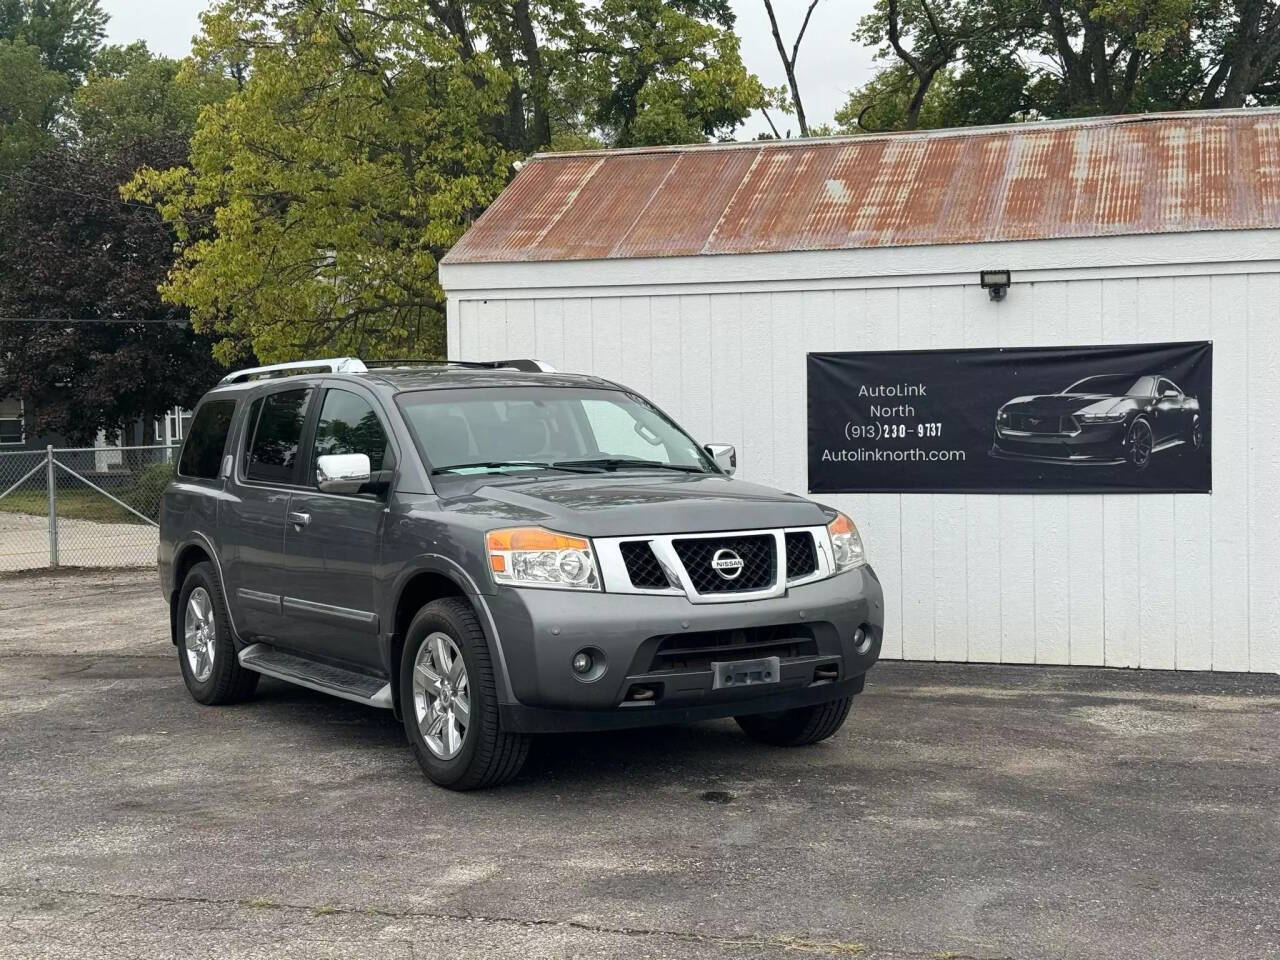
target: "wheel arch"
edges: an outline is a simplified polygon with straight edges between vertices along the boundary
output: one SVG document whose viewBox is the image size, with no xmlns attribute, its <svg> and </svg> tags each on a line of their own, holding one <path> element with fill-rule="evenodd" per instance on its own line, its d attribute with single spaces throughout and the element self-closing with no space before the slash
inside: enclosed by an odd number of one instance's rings
<svg viewBox="0 0 1280 960">
<path fill-rule="evenodd" d="M 187 575 L 193 566 L 201 562 L 214 562 L 212 556 L 202 542 L 189 542 L 176 551 L 174 555 L 172 588 L 169 593 L 169 613 L 171 641 L 176 647 L 178 643 L 178 600 Z"/>
<path fill-rule="evenodd" d="M 506 663 L 496 625 L 486 602 L 473 578 L 460 566 L 448 558 L 437 555 L 425 555 L 418 558 L 396 577 L 391 593 L 387 622 L 392 625 L 390 633 L 385 635 L 387 665 L 389 672 L 395 715 L 401 716 L 400 693 L 400 669 L 407 629 L 417 611 L 437 598 L 454 597 L 466 601 L 476 614 L 496 665 L 500 701 L 511 703 L 513 699 Z"/>
</svg>

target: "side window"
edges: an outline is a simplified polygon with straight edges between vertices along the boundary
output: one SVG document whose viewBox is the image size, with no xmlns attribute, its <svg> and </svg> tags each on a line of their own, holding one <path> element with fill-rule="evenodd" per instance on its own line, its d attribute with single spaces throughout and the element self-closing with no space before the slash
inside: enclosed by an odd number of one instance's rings
<svg viewBox="0 0 1280 960">
<path fill-rule="evenodd" d="M 268 394 L 263 400 L 249 449 L 245 472 L 249 479 L 272 482 L 295 483 L 300 441 L 310 392 L 309 388 Z"/>
<path fill-rule="evenodd" d="M 219 475 L 224 448 L 236 405 L 236 400 L 213 400 L 201 405 L 192 422 L 179 459 L 178 472 L 179 476 L 202 479 L 216 479 Z"/>
<path fill-rule="evenodd" d="M 390 467 L 387 437 L 381 421 L 369 402 L 356 394 L 343 390 L 331 389 L 326 392 L 315 434 L 312 465 L 322 455 L 363 453 L 369 457 L 371 470 L 376 472 Z"/>
</svg>

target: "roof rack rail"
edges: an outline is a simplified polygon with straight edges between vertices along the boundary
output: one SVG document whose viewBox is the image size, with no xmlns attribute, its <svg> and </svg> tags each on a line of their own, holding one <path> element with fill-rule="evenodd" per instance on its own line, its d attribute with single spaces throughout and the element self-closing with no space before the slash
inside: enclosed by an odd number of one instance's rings
<svg viewBox="0 0 1280 960">
<path fill-rule="evenodd" d="M 360 373 L 367 372 L 367 367 L 360 359 L 352 357 L 298 361 L 267 365 L 234 371 L 221 379 L 219 384 L 225 384 L 318 372 L 349 373 Z"/>
<path fill-rule="evenodd" d="M 368 369 L 421 366 L 449 366 L 473 369 L 512 369 L 524 372 L 558 372 L 552 365 L 535 359 L 519 358 L 505 360 L 483 361 L 469 361 L 429 358 L 396 359 L 365 361 Z"/>
</svg>

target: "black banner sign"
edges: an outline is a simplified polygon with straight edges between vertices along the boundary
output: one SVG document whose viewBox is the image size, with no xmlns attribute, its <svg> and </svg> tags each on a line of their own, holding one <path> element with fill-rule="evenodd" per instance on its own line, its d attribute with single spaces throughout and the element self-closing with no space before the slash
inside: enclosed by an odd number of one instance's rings
<svg viewBox="0 0 1280 960">
<path fill-rule="evenodd" d="M 1209 342 L 1155 344 L 808 354 L 809 490 L 815 493 L 858 492 L 1210 492 L 1212 346 Z"/>
</svg>

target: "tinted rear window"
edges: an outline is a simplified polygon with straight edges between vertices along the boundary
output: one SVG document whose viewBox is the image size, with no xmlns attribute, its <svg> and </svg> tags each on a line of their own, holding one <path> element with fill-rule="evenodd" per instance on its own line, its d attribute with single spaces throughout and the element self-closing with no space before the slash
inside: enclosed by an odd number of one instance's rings
<svg viewBox="0 0 1280 960">
<path fill-rule="evenodd" d="M 296 471 L 299 447 L 310 389 L 300 389 L 270 394 L 263 399 L 254 434 L 245 471 L 247 477 L 257 480 L 290 483 L 296 482 Z"/>
<path fill-rule="evenodd" d="M 216 479 L 219 473 L 223 452 L 236 405 L 236 400 L 214 400 L 206 403 L 198 410 L 192 422 L 179 460 L 178 474 L 185 477 L 205 479 Z"/>
</svg>

